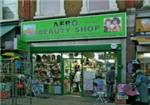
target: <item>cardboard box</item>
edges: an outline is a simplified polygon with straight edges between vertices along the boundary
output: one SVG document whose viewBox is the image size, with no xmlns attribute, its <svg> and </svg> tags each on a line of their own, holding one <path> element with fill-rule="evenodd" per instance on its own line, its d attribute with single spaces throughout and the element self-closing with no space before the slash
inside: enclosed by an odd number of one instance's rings
<svg viewBox="0 0 150 105">
<path fill-rule="evenodd" d="M 52 85 L 47 85 L 47 93 L 52 94 L 53 94 L 54 90 L 54 86 Z"/>
<path fill-rule="evenodd" d="M 124 99 L 115 99 L 115 101 L 116 105 L 126 105 L 126 100 Z"/>
<path fill-rule="evenodd" d="M 0 91 L 0 99 L 3 99 L 11 97 L 10 96 L 10 92 L 6 91 Z"/>
<path fill-rule="evenodd" d="M 127 100 L 128 98 L 128 96 L 117 96 L 117 99 L 123 99 Z"/>
<path fill-rule="evenodd" d="M 59 86 L 54 86 L 54 94 L 61 94 L 61 86 L 57 85 Z"/>
</svg>

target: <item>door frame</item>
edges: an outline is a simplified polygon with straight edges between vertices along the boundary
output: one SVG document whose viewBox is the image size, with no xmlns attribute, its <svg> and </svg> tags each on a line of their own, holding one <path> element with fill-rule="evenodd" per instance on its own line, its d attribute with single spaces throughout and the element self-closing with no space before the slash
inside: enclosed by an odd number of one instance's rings
<svg viewBox="0 0 150 105">
<path fill-rule="evenodd" d="M 82 57 L 81 58 L 62 58 L 62 68 L 63 66 L 62 71 L 63 69 L 62 75 L 61 75 L 63 79 L 62 80 L 62 85 L 63 83 L 62 89 L 63 87 L 62 93 L 65 94 L 64 91 L 64 76 L 65 78 L 64 74 L 64 70 L 65 72 L 64 67 L 64 60 L 68 60 L 67 59 L 71 60 L 76 59 L 81 61 L 81 65 L 80 70 L 81 70 L 81 74 L 83 73 L 83 69 L 82 64 L 83 66 L 82 61 Z M 81 90 L 80 95 L 84 94 L 83 93 L 83 88 L 82 90 L 83 84 L 83 80 L 82 82 L 83 76 L 84 75 L 81 75 Z M 81 52 L 81 57 L 82 55 L 82 54 Z M 71 92 L 70 95 L 72 95 Z"/>
</svg>

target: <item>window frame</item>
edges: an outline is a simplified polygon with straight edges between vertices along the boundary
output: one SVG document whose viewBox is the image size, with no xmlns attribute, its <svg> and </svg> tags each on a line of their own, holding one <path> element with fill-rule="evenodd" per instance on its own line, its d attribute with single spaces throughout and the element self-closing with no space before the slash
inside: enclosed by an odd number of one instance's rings
<svg viewBox="0 0 150 105">
<path fill-rule="evenodd" d="M 19 18 L 18 13 L 18 9 L 19 5 L 18 7 L 19 3 L 18 4 L 19 0 L 13 1 L 15 3 L 10 3 L 4 4 L 4 0 L 1 0 L 2 5 L 1 3 L 1 8 L 2 12 L 1 10 L 2 14 L 1 20 L 3 21 L 7 21 L 18 20 Z M 15 11 L 17 12 L 12 11 L 13 15 L 14 13 L 14 18 L 6 19 L 3 18 L 4 12 L 3 14 L 3 9 L 4 7 L 8 7 L 9 9 L 9 5 L 15 5 Z M 13 9 L 14 9 L 14 8 L 13 7 Z"/>
<path fill-rule="evenodd" d="M 88 13 L 94 13 L 99 12 L 103 12 L 116 11 L 118 10 L 117 5 L 116 3 L 116 8 L 115 8 L 112 6 L 112 0 L 109 0 L 109 9 L 108 10 L 102 9 L 104 10 L 90 10 L 90 0 L 86 0 L 86 4 Z M 113 1 L 114 3 L 116 0 Z"/>
<path fill-rule="evenodd" d="M 36 12 L 34 18 L 43 18 L 52 17 L 61 16 L 65 16 L 64 4 L 64 0 L 60 0 L 60 9 L 58 14 L 52 15 L 44 15 L 40 14 L 42 13 L 42 6 L 43 8 L 42 4 L 42 0 L 37 0 L 36 6 L 37 4 L 36 8 Z"/>
</svg>

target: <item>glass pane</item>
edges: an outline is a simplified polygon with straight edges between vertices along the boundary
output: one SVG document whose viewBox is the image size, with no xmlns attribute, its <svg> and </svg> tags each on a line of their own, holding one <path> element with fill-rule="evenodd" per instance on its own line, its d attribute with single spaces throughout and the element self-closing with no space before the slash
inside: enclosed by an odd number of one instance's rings
<svg viewBox="0 0 150 105">
<path fill-rule="evenodd" d="M 18 0 L 3 0 L 3 4 L 10 4 L 17 3 Z"/>
<path fill-rule="evenodd" d="M 17 2 L 19 1 L 15 0 L 4 0 L 3 3 L 2 7 L 3 5 L 2 9 L 3 13 L 3 19 L 10 19 L 19 18 L 17 17 L 16 17 L 18 12 L 17 11 Z"/>
<path fill-rule="evenodd" d="M 60 11 L 60 0 L 40 0 L 41 2 L 41 15 L 44 16 L 54 16 L 59 15 Z"/>
<path fill-rule="evenodd" d="M 61 54 L 59 53 L 51 53 L 49 54 L 39 54 L 33 55 L 33 69 L 34 73 L 32 74 L 34 74 L 33 79 L 34 81 L 38 81 L 38 83 L 44 87 L 40 93 L 44 93 L 44 92 L 46 93 L 61 94 Z"/>
<path fill-rule="evenodd" d="M 109 10 L 109 0 L 89 0 L 89 11 L 98 11 L 99 10 L 100 11 L 105 10 Z"/>
</svg>

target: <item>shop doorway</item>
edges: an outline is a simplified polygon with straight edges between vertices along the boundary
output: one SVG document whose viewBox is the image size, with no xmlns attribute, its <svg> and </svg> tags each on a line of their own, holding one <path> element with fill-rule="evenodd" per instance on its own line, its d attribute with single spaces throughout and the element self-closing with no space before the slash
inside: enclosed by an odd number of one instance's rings
<svg viewBox="0 0 150 105">
<path fill-rule="evenodd" d="M 81 59 L 82 61 L 82 57 L 81 53 L 63 53 L 63 67 L 64 75 L 63 73 L 64 79 L 63 79 L 64 81 L 64 85 L 63 83 L 64 90 L 64 94 L 75 95 L 81 95 L 82 91 L 82 78 L 83 78 L 81 74 L 82 74 L 82 64 Z"/>
</svg>

